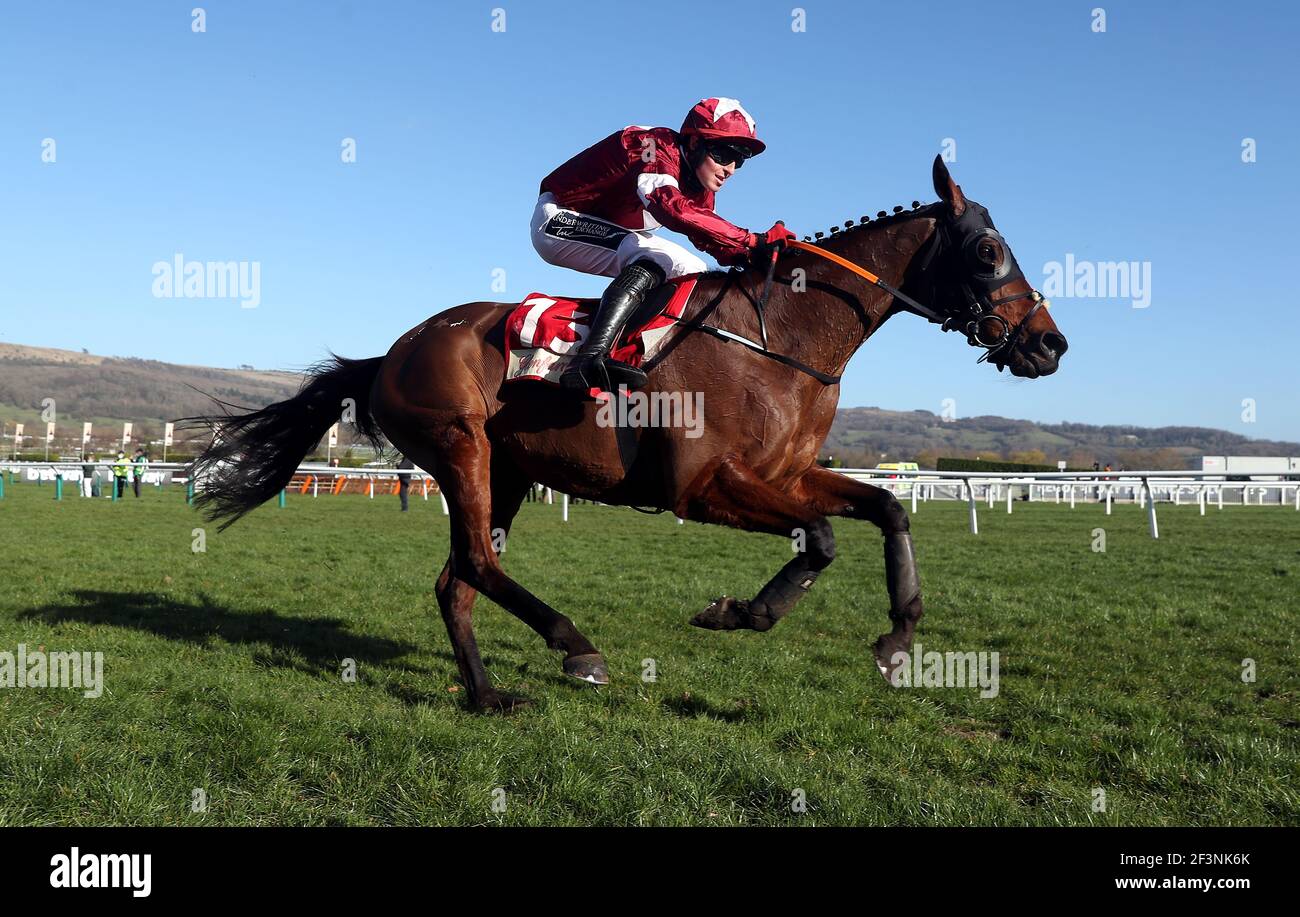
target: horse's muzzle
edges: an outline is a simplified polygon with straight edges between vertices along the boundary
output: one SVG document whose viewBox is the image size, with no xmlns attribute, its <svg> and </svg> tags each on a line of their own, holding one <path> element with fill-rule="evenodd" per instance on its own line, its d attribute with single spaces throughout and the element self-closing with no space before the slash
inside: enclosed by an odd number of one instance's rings
<svg viewBox="0 0 1300 917">
<path fill-rule="evenodd" d="M 1029 378 L 1036 378 L 1054 373 L 1059 367 L 1059 360 L 1068 348 L 1068 343 L 1063 335 L 1054 331 L 1037 334 L 1016 350 L 1017 359 L 1011 360 L 1008 365 L 1013 375 Z"/>
<path fill-rule="evenodd" d="M 1040 375 L 1050 375 L 1058 369 L 1060 359 L 1068 349 L 1068 343 L 1065 337 L 1056 331 L 1040 333 L 1034 341 L 1034 347 L 1031 358 L 1035 361 Z"/>
</svg>

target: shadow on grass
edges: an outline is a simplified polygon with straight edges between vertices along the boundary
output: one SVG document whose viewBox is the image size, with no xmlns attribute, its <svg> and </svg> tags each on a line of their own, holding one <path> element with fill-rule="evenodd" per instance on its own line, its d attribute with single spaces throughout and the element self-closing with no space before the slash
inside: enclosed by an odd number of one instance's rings
<svg viewBox="0 0 1300 917">
<path fill-rule="evenodd" d="M 757 706 L 747 701 L 742 701 L 737 704 L 725 707 L 716 706 L 706 699 L 684 695 L 684 696 L 664 698 L 662 702 L 664 707 L 678 717 L 687 718 L 711 718 L 730 723 L 744 722 L 762 719 L 763 715 Z"/>
<path fill-rule="evenodd" d="M 153 592 L 112 592 L 92 590 L 76 590 L 73 602 L 32 608 L 18 614 L 20 619 L 57 623 L 71 621 L 133 629 L 176 641 L 207 647 L 215 640 L 257 647 L 255 658 L 259 664 L 337 676 L 343 658 L 351 658 L 360 663 L 417 672 L 409 665 L 391 666 L 387 663 L 418 649 L 409 643 L 350 632 L 347 622 L 337 618 L 315 617 L 284 617 L 270 610 L 258 612 L 236 612 L 203 596 L 199 602 L 182 602 Z"/>
</svg>

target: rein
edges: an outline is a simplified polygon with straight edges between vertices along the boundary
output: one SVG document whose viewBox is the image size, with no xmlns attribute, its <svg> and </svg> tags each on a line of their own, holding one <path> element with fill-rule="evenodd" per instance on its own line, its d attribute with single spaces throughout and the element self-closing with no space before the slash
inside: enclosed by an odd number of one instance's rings
<svg viewBox="0 0 1300 917">
<path fill-rule="evenodd" d="M 946 318 L 909 297 L 885 282 L 877 275 L 838 255 L 811 244 L 790 240 L 786 245 L 815 254 L 840 266 L 865 279 L 870 283 L 884 290 L 908 306 L 917 313 L 935 322 L 942 323 Z"/>
<path fill-rule="evenodd" d="M 746 294 L 756 306 L 765 343 L 760 344 L 728 330 L 696 320 L 687 321 L 677 317 L 673 321 L 688 329 L 701 331 L 722 340 L 740 344 L 756 353 L 800 371 L 825 385 L 834 385 L 840 382 L 841 376 L 824 373 L 794 358 L 769 350 L 766 346 L 766 332 L 762 306 L 745 290 Z M 730 286 L 734 277 L 734 272 L 727 272 L 724 285 L 712 304 L 700 313 L 705 314 L 711 310 Z M 761 297 L 765 302 L 770 286 Z"/>
<path fill-rule="evenodd" d="M 998 299 L 981 298 L 966 284 L 960 285 L 967 300 L 962 311 L 943 313 L 924 305 L 888 284 L 872 272 L 842 257 L 812 244 L 791 240 L 785 244 L 819 256 L 865 279 L 870 283 L 889 293 L 913 312 L 941 326 L 942 331 L 960 330 L 964 332 L 970 345 L 985 348 L 985 352 L 976 363 L 992 360 L 1000 369 L 1006 364 L 1002 357 L 1014 347 L 1026 325 L 1039 309 L 1051 304 L 1036 289 Z M 1006 318 L 996 312 L 996 307 L 1028 298 L 1035 302 L 1013 328 Z M 937 233 L 925 258 L 922 270 L 928 270 L 941 244 L 941 238 Z M 982 335 L 981 323 L 989 321 L 998 322 L 999 330 L 996 337 Z M 1001 240 L 995 230 L 985 229 L 979 235 L 992 235 Z"/>
<path fill-rule="evenodd" d="M 842 377 L 821 372 L 793 358 L 768 349 L 764 309 L 770 294 L 776 265 L 782 245 L 814 254 L 858 276 L 888 293 L 910 311 L 940 325 L 943 332 L 956 330 L 964 332 L 970 345 L 984 348 L 985 352 L 976 362 L 991 360 L 1001 369 L 1005 366 L 1004 356 L 1013 348 L 1030 319 L 1049 303 L 1037 289 L 997 299 L 977 295 L 966 282 L 960 285 L 966 301 L 961 309 L 942 312 L 921 303 L 886 282 L 869 270 L 841 256 L 815 245 L 795 240 L 788 240 L 773 248 L 760 296 L 757 300 L 741 285 L 755 309 L 760 329 L 761 343 L 704 322 L 675 319 L 678 324 L 707 333 L 722 340 L 738 343 L 759 354 L 791 367 L 827 385 L 839 384 Z M 1035 303 L 1013 327 L 1008 320 L 996 312 L 997 307 L 1028 298 Z M 923 270 L 928 271 L 943 241 L 937 233 L 924 259 Z M 995 229 L 987 228 L 977 233 L 977 238 L 989 235 L 1002 242 Z M 987 334 L 983 325 L 988 322 L 997 322 L 996 334 Z M 719 299 L 731 282 L 734 272 L 727 272 L 727 281 L 719 295 Z"/>
</svg>

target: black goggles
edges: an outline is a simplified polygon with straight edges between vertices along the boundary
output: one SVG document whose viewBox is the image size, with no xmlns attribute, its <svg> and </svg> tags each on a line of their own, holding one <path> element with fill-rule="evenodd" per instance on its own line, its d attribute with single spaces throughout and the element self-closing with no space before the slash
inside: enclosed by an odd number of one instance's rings
<svg viewBox="0 0 1300 917">
<path fill-rule="evenodd" d="M 749 149 L 737 145 L 721 142 L 713 142 L 706 145 L 706 152 L 719 166 L 727 166 L 734 163 L 737 169 L 741 168 L 744 162 L 754 154 Z"/>
</svg>

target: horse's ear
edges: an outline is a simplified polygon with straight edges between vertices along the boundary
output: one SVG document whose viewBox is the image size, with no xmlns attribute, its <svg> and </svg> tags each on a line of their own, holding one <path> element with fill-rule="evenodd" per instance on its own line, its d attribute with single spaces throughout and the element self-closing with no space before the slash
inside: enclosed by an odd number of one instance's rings
<svg viewBox="0 0 1300 917">
<path fill-rule="evenodd" d="M 966 207 L 966 201 L 960 187 L 953 180 L 940 154 L 935 156 L 932 173 L 934 187 L 937 195 L 949 206 L 953 218 L 959 217 L 963 214 Z"/>
</svg>

